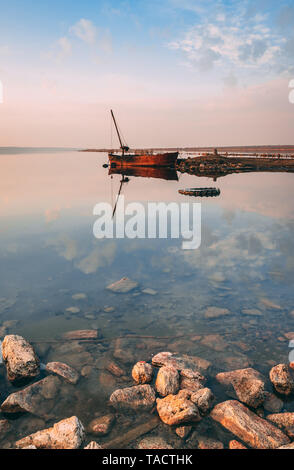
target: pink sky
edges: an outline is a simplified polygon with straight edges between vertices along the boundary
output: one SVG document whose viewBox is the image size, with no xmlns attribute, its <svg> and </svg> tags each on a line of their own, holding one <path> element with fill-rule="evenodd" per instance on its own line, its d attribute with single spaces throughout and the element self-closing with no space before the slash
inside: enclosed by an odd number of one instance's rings
<svg viewBox="0 0 294 470">
<path fill-rule="evenodd" d="M 205 90 L 205 94 L 198 93 L 197 89 L 181 90 L 181 94 L 167 96 L 161 97 L 153 96 L 152 90 L 126 90 L 121 97 L 114 93 L 113 100 L 111 90 L 96 90 L 92 101 L 88 95 L 82 102 L 82 90 L 76 90 L 76 97 L 68 96 L 62 99 L 62 92 L 56 95 L 54 91 L 43 88 L 35 92 L 29 88 L 16 91 L 14 96 L 13 87 L 8 86 L 4 95 L 4 103 L 0 105 L 1 146 L 57 146 L 80 147 L 109 147 L 111 143 L 110 120 L 110 106 L 114 109 L 128 144 L 132 147 L 149 146 L 207 146 L 277 144 L 293 144 L 294 126 L 294 105 L 288 102 L 288 80 L 277 79 L 260 85 L 252 86 L 244 89 L 238 88 L 224 89 L 214 94 Z M 118 144 L 113 133 L 113 146 Z"/>
</svg>

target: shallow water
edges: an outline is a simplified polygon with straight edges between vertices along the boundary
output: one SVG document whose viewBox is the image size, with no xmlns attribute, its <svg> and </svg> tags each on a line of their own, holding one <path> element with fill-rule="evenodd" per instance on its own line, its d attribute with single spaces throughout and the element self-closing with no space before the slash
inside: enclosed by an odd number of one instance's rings
<svg viewBox="0 0 294 470">
<path fill-rule="evenodd" d="M 294 263 L 294 194 L 293 175 L 285 173 L 232 174 L 220 179 L 215 183 L 212 179 L 179 174 L 179 181 L 129 176 L 130 181 L 122 186 L 126 203 L 136 201 L 192 202 L 190 197 L 178 194 L 178 188 L 217 186 L 221 191 L 220 197 L 192 200 L 202 205 L 202 243 L 198 250 L 182 250 L 180 239 L 124 239 L 98 240 L 93 235 L 94 207 L 99 201 L 114 204 L 121 177 L 113 174 L 112 179 L 101 165 L 107 161 L 106 154 L 65 151 L 30 153 L 0 154 L 0 213 L 1 217 L 0 240 L 0 321 L 18 320 L 2 333 L 18 333 L 33 342 L 43 363 L 54 360 L 66 362 L 85 374 L 76 386 L 63 385 L 57 403 L 47 416 L 21 415 L 12 420 L 11 432 L 0 442 L 2 447 L 12 446 L 15 439 L 48 426 L 59 419 L 75 414 L 87 425 L 89 420 L 105 411 L 108 397 L 114 389 L 132 384 L 131 367 L 138 360 L 151 360 L 152 355 L 160 351 L 167 350 L 199 356 L 212 362 L 214 371 L 211 375 L 212 386 L 219 393 L 218 401 L 224 397 L 212 379 L 216 372 L 251 365 L 267 375 L 271 365 L 288 361 L 289 348 L 284 333 L 294 331 L 293 298 Z M 100 338 L 99 343 L 65 344 L 61 337 L 64 331 L 98 327 Z M 119 416 L 111 434 L 99 441 L 106 442 L 146 417 L 129 414 Z M 107 285 L 118 280 L 124 275 L 138 282 L 138 289 L 127 294 L 116 294 L 105 289 Z M 209 320 L 205 316 L 206 309 L 213 306 L 229 309 L 229 315 Z M 229 436 L 217 427 L 201 423 L 207 435 L 220 437 L 225 443 Z M 118 379 L 104 369 L 110 360 L 121 366 L 126 375 Z M 4 366 L 1 365 L 1 399 L 16 389 L 6 382 Z M 158 428 L 177 447 L 185 446 L 165 425 Z M 256 308 L 260 314 L 254 316 L 242 311 Z M 144 288 L 156 290 L 155 295 L 141 293 Z M 121 358 L 117 352 L 123 348 L 129 356 Z M 66 310 L 75 306 L 77 314 Z M 292 411 L 292 402 L 284 406 Z"/>
</svg>

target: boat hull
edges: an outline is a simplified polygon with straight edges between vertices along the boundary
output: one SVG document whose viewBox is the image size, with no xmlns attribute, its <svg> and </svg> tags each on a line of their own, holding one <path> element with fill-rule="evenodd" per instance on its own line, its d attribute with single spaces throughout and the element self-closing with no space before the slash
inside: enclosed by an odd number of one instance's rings
<svg viewBox="0 0 294 470">
<path fill-rule="evenodd" d="M 109 160 L 110 166 L 115 167 L 132 167 L 136 166 L 147 167 L 174 167 L 178 157 L 178 152 L 167 152 L 169 153 L 155 154 L 146 154 L 124 155 L 118 155 L 110 153 L 109 156 Z"/>
</svg>

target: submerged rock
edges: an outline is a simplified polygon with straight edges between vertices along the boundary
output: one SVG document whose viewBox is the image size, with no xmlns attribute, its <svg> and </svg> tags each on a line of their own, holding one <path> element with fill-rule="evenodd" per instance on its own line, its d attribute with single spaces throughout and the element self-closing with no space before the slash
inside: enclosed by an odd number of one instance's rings
<svg viewBox="0 0 294 470">
<path fill-rule="evenodd" d="M 85 299 L 87 298 L 86 294 L 82 293 L 77 293 L 73 295 L 72 294 L 72 298 L 75 300 L 80 300 Z"/>
<path fill-rule="evenodd" d="M 221 364 L 223 368 L 229 371 L 244 368 L 248 368 L 251 364 L 251 362 L 248 357 L 244 355 L 239 353 L 240 354 L 236 354 L 233 356 L 223 357 L 221 360 Z"/>
<path fill-rule="evenodd" d="M 184 390 L 180 390 L 177 395 L 169 395 L 161 399 L 157 399 L 157 409 L 160 419 L 166 424 L 171 425 L 180 425 L 186 423 L 198 422 L 198 421 L 202 420 L 197 407 L 191 400 L 191 392 Z"/>
<path fill-rule="evenodd" d="M 270 309 L 278 310 L 282 310 L 282 308 L 281 306 L 276 304 L 270 300 L 266 298 L 261 298 L 260 301 L 264 306 Z"/>
<path fill-rule="evenodd" d="M 83 448 L 86 449 L 101 449 L 104 448 L 95 441 L 91 441 L 88 445 Z"/>
<path fill-rule="evenodd" d="M 139 385 L 115 390 L 110 397 L 110 404 L 116 408 L 122 408 L 138 410 L 149 410 L 154 406 L 155 402 L 155 393 L 152 387 L 148 384 Z"/>
<path fill-rule="evenodd" d="M 214 319 L 225 316 L 229 315 L 232 313 L 226 308 L 221 308 L 213 306 L 207 308 L 204 315 L 206 319 Z"/>
<path fill-rule="evenodd" d="M 6 335 L 2 344 L 2 349 L 3 359 L 6 366 L 7 374 L 8 379 L 13 382 L 33 378 L 39 375 L 40 371 L 39 364 L 39 360 L 33 348 L 22 336 L 16 335 Z"/>
<path fill-rule="evenodd" d="M 192 426 L 186 425 L 188 426 L 181 426 L 176 428 L 175 431 L 178 436 L 183 439 L 186 439 L 189 435 L 192 429 Z"/>
<path fill-rule="evenodd" d="M 173 449 L 173 447 L 168 444 L 162 437 L 158 436 L 150 436 L 142 439 L 138 444 L 137 448 L 140 449 L 147 449 L 145 450 L 152 449 Z"/>
<path fill-rule="evenodd" d="M 265 397 L 265 391 L 264 389 L 265 385 L 264 380 L 262 376 L 259 372 L 254 369 L 250 368 L 246 368 L 228 372 L 223 372 L 216 375 L 216 380 L 227 388 L 229 393 L 233 390 L 237 398 L 244 403 L 251 407 L 256 408 L 260 406 L 263 402 Z"/>
<path fill-rule="evenodd" d="M 72 314 L 75 314 L 80 313 L 80 308 L 74 306 L 66 308 L 66 312 L 68 312 Z"/>
<path fill-rule="evenodd" d="M 260 310 L 256 309 L 243 309 L 241 313 L 244 315 L 255 316 L 263 316 L 262 312 Z"/>
<path fill-rule="evenodd" d="M 94 419 L 89 423 L 88 428 L 89 433 L 100 436 L 105 435 L 109 433 L 115 421 L 115 416 L 111 414 L 107 414 L 109 415 L 102 416 Z"/>
<path fill-rule="evenodd" d="M 124 375 L 125 374 L 124 370 L 115 363 L 116 362 L 110 361 L 106 366 L 106 370 L 116 377 L 120 377 Z"/>
<path fill-rule="evenodd" d="M 116 348 L 113 353 L 113 357 L 118 360 L 124 364 L 129 364 L 134 362 L 134 357 L 131 351 L 125 350 L 126 349 Z"/>
<path fill-rule="evenodd" d="M 291 394 L 294 390 L 294 383 L 293 376 L 291 370 L 287 364 L 280 364 L 273 367 L 270 372 L 269 376 L 271 381 L 275 388 L 278 393 L 287 395 Z"/>
<path fill-rule="evenodd" d="M 209 437 L 203 436 L 197 436 L 198 445 L 198 449 L 223 449 L 224 447 L 223 443 L 219 441 Z"/>
<path fill-rule="evenodd" d="M 236 440 L 231 440 L 229 443 L 229 449 L 248 449 L 243 444 Z"/>
<path fill-rule="evenodd" d="M 132 370 L 132 376 L 136 383 L 141 384 L 147 383 L 151 382 L 153 375 L 153 369 L 151 365 L 152 364 L 147 363 L 144 361 L 138 361 L 134 366 Z"/>
<path fill-rule="evenodd" d="M 281 411 L 283 407 L 284 404 L 282 400 L 272 393 L 266 392 L 265 393 L 265 399 L 263 405 L 264 409 L 269 412 L 273 413 L 277 413 Z"/>
<path fill-rule="evenodd" d="M 179 374 L 177 369 L 172 366 L 164 366 L 159 369 L 156 380 L 155 385 L 156 391 L 162 396 L 166 396 L 170 394 L 176 394 L 179 389 Z"/>
<path fill-rule="evenodd" d="M 261 418 L 251 411 L 241 403 L 235 400 L 230 400 L 217 404 L 213 409 L 210 414 L 213 419 L 221 424 L 240 439 L 252 447 L 260 449 L 273 449 L 289 443 L 289 438 L 279 429 L 274 426 L 265 419 Z"/>
<path fill-rule="evenodd" d="M 6 419 L 0 419 L 0 439 L 2 439 L 10 430 L 11 426 L 8 420 Z"/>
<path fill-rule="evenodd" d="M 127 293 L 131 291 L 137 287 L 138 283 L 126 277 L 124 277 L 118 281 L 107 286 L 107 289 L 113 291 L 111 292 L 120 293 Z"/>
<path fill-rule="evenodd" d="M 205 377 L 197 371 L 194 371 L 190 369 L 184 369 L 180 371 L 180 389 L 185 389 L 190 391 L 195 392 L 204 387 L 204 385 L 206 381 Z"/>
<path fill-rule="evenodd" d="M 285 412 L 283 413 L 277 413 L 268 415 L 267 418 L 269 420 L 285 431 L 289 436 L 289 437 L 293 439 L 294 437 L 294 412 Z"/>
<path fill-rule="evenodd" d="M 216 351 L 224 351 L 228 346 L 226 342 L 224 340 L 221 335 L 217 334 L 209 334 L 211 335 L 206 335 L 201 341 L 202 344 Z"/>
<path fill-rule="evenodd" d="M 98 338 L 98 330 L 96 329 L 88 330 L 79 330 L 69 331 L 63 334 L 63 338 L 69 340 L 94 340 Z"/>
<path fill-rule="evenodd" d="M 211 364 L 208 360 L 195 356 L 182 355 L 180 356 L 176 355 L 171 352 L 161 352 L 157 354 L 152 358 L 152 365 L 159 367 L 166 366 L 170 365 L 174 367 L 179 371 L 186 369 L 190 369 L 193 371 L 197 371 L 201 373 L 206 373 L 211 366 Z"/>
<path fill-rule="evenodd" d="M 154 295 L 153 296 L 157 294 L 157 291 L 153 289 L 149 288 L 146 288 L 142 290 L 142 293 L 150 295 Z"/>
<path fill-rule="evenodd" d="M 191 401 L 197 405 L 197 407 L 202 415 L 203 415 L 207 414 L 209 410 L 210 410 L 215 399 L 215 398 L 212 392 L 209 388 L 203 388 L 195 392 L 191 395 Z"/>
<path fill-rule="evenodd" d="M 50 373 L 53 373 L 61 377 L 67 382 L 72 384 L 76 384 L 78 382 L 79 378 L 79 373 L 74 369 L 66 364 L 59 362 L 51 362 L 46 364 L 46 371 Z"/>
<path fill-rule="evenodd" d="M 21 439 L 16 442 L 16 448 L 22 448 L 33 444 L 37 449 L 76 449 L 82 446 L 85 437 L 85 433 L 83 425 L 77 417 L 73 415 L 73 417 L 61 420 L 52 427 L 47 429 L 42 430 Z"/>
<path fill-rule="evenodd" d="M 36 415 L 37 416 L 47 416 L 48 412 L 53 408 L 58 393 L 60 388 L 60 380 L 54 376 L 49 376 L 23 389 L 13 393 L 8 396 L 1 406 L 1 410 L 6 413 L 28 412 Z"/>
</svg>

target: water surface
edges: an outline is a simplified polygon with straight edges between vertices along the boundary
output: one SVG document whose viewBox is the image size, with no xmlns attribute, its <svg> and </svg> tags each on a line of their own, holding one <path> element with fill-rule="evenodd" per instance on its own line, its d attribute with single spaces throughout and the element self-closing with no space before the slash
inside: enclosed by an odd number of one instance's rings
<svg viewBox="0 0 294 470">
<path fill-rule="evenodd" d="M 214 182 L 207 178 L 181 174 L 178 181 L 130 176 L 123 188 L 126 203 L 156 201 L 191 202 L 191 198 L 178 194 L 178 188 L 217 186 L 221 191 L 219 198 L 202 198 L 202 242 L 199 250 L 181 250 L 181 239 L 125 239 L 99 240 L 93 237 L 94 207 L 99 201 L 114 204 L 121 179 L 120 175 L 109 176 L 102 164 L 108 161 L 106 154 L 71 151 L 13 152 L 0 154 L 0 316 L 1 324 L 15 319 L 7 329 L 1 329 L 2 338 L 7 332 L 21 334 L 34 343 L 43 363 L 54 360 L 66 361 L 84 374 L 77 386 L 66 386 L 50 416 L 32 417 L 24 414 L 13 421 L 11 433 L 3 440 L 2 446 L 11 446 L 14 440 L 62 418 L 75 414 L 86 423 L 95 415 L 105 411 L 109 394 L 116 388 L 133 384 L 130 375 L 132 365 L 138 360 L 150 360 L 153 354 L 163 350 L 168 350 L 197 355 L 212 362 L 215 372 L 251 365 L 267 375 L 272 363 L 288 362 L 289 346 L 284 334 L 294 330 L 293 297 L 294 261 L 294 194 L 293 175 L 285 173 L 252 173 L 228 175 Z M 97 343 L 65 345 L 61 338 L 64 331 L 98 327 L 101 340 Z M 104 288 L 124 275 L 138 282 L 138 289 L 128 294 L 114 294 Z M 119 417 L 109 439 L 143 417 L 128 415 Z M 209 320 L 204 316 L 208 307 L 226 308 L 230 313 L 225 316 Z M 114 361 L 126 372 L 122 378 L 113 377 L 106 369 L 109 361 Z M 5 381 L 5 372 L 2 365 L 2 398 L 15 389 Z M 144 288 L 156 290 L 155 295 L 141 293 Z M 243 311 L 259 310 L 256 316 Z M 126 357 L 119 357 L 121 349 L 126 352 Z M 291 401 L 284 406 L 292 410 Z M 207 429 L 208 436 L 217 431 Z"/>
</svg>

